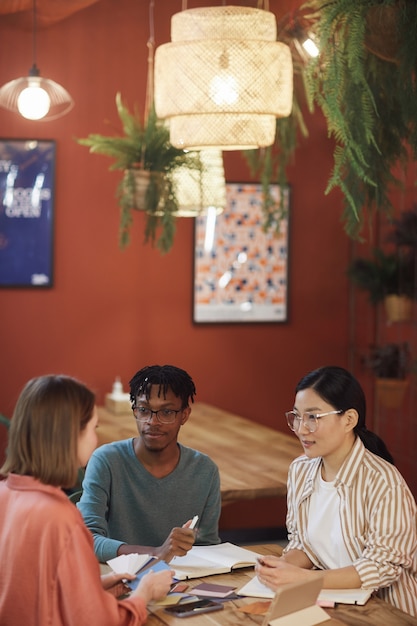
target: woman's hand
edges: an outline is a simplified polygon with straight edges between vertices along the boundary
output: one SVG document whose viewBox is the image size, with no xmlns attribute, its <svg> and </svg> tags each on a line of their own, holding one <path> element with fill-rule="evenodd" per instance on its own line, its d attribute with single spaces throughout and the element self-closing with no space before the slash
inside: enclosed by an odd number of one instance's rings
<svg viewBox="0 0 417 626">
<path fill-rule="evenodd" d="M 119 597 L 131 592 L 130 588 L 122 581 L 124 580 L 132 580 L 136 577 L 128 573 L 124 573 L 120 574 L 113 572 L 101 576 L 101 581 L 103 588 L 111 593 L 116 597 Z"/>
<path fill-rule="evenodd" d="M 170 589 L 173 579 L 174 570 L 165 570 L 158 572 L 154 572 L 149 569 L 149 573 L 145 574 L 140 581 L 136 589 L 132 592 L 132 596 L 140 597 L 144 600 L 146 604 L 152 600 L 157 600 L 166 596 Z"/>
<path fill-rule="evenodd" d="M 309 569 L 305 569 L 289 563 L 283 559 L 275 556 L 262 556 L 255 567 L 256 573 L 260 582 L 275 591 L 281 586 L 286 584 L 298 582 L 310 579 L 319 573 Z"/>
</svg>

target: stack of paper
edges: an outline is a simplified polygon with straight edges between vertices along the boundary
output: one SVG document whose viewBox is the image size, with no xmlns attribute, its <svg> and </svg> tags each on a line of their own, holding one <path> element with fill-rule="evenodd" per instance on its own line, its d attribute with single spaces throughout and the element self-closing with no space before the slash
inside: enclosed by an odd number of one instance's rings
<svg viewBox="0 0 417 626">
<path fill-rule="evenodd" d="M 115 572 L 120 574 L 124 573 L 135 574 L 153 559 L 155 558 L 148 554 L 142 554 L 132 553 L 130 554 L 124 554 L 107 561 L 107 563 L 111 568 Z"/>
<path fill-rule="evenodd" d="M 170 565 L 156 557 L 147 554 L 143 555 L 141 554 L 134 553 L 126 555 L 121 555 L 106 562 L 112 568 L 114 572 L 121 574 L 128 573 L 132 575 L 136 575 L 135 579 L 126 581 L 126 584 L 133 590 L 137 587 L 141 578 L 151 570 L 155 572 L 164 570 L 171 569 Z"/>
</svg>

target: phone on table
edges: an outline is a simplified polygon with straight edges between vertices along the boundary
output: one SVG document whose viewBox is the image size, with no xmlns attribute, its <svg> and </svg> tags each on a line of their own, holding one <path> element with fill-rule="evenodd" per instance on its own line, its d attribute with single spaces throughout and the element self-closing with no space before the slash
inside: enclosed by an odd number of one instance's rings
<svg viewBox="0 0 417 626">
<path fill-rule="evenodd" d="M 164 610 L 168 613 L 177 617 L 186 617 L 219 610 L 224 609 L 224 605 L 209 599 L 201 599 L 203 600 L 194 601 L 165 608 Z"/>
</svg>

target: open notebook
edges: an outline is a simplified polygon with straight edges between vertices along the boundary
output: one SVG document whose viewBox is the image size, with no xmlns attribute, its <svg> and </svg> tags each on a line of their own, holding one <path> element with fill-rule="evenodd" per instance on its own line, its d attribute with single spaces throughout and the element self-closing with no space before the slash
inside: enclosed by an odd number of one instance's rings
<svg viewBox="0 0 417 626">
<path fill-rule="evenodd" d="M 349 604 L 364 605 L 372 595 L 372 590 L 356 589 L 321 589 L 318 598 L 318 602 L 332 602 L 336 604 Z M 271 589 L 261 583 L 255 575 L 250 581 L 237 591 L 238 595 L 262 598 L 274 598 L 275 594 Z"/>
<path fill-rule="evenodd" d="M 171 560 L 170 565 L 175 572 L 175 578 L 181 580 L 202 577 L 214 574 L 227 573 L 237 568 L 254 567 L 256 563 L 257 554 L 251 551 L 228 542 L 216 545 L 204 546 L 193 546 L 185 556 L 181 557 L 175 557 Z"/>
</svg>

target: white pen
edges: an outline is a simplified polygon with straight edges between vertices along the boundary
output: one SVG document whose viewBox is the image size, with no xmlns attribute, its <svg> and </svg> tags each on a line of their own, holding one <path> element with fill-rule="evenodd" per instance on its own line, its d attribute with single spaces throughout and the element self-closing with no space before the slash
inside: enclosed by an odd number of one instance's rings
<svg viewBox="0 0 417 626">
<path fill-rule="evenodd" d="M 189 527 L 189 529 L 194 529 L 196 525 L 199 518 L 198 514 L 197 516 L 196 514 L 193 518 Z"/>
</svg>

